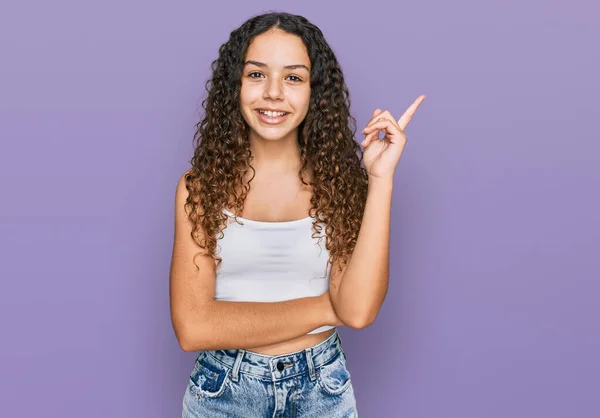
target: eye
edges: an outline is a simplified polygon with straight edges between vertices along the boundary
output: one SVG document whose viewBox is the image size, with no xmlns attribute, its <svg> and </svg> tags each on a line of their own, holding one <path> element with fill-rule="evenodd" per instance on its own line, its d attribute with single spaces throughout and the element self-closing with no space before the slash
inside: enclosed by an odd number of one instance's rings
<svg viewBox="0 0 600 418">
<path fill-rule="evenodd" d="M 256 79 L 264 77 L 264 76 L 262 73 L 255 71 L 248 74 L 248 77 L 252 79 Z M 286 77 L 295 83 L 303 82 L 301 81 L 303 80 L 299 77 L 295 75 L 288 75 L 290 76 Z"/>
<path fill-rule="evenodd" d="M 253 78 L 258 78 L 263 75 L 259 72 L 252 72 L 248 74 L 248 77 Z M 258 77 L 253 76 L 255 75 L 258 75 Z"/>
</svg>

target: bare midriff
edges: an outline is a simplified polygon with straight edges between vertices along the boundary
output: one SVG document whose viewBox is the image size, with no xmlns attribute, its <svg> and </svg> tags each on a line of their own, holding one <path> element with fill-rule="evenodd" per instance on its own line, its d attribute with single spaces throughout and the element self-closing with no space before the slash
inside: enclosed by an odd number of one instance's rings
<svg viewBox="0 0 600 418">
<path fill-rule="evenodd" d="M 328 338 L 336 329 L 332 329 L 314 334 L 309 334 L 290 340 L 280 343 L 260 347 L 246 348 L 244 350 L 266 355 L 275 356 L 300 351 L 318 344 Z"/>
</svg>

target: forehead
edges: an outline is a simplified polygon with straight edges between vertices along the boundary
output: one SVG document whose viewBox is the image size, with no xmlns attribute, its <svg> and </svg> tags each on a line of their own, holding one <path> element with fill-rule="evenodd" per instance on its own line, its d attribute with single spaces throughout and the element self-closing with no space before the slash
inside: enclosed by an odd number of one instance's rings
<svg viewBox="0 0 600 418">
<path fill-rule="evenodd" d="M 282 67 L 288 65 L 303 64 L 310 68 L 310 61 L 306 47 L 301 39 L 297 36 L 278 29 L 272 29 L 255 37 L 249 46 L 246 55 L 245 60 L 252 60 L 265 63 L 270 67 Z"/>
</svg>

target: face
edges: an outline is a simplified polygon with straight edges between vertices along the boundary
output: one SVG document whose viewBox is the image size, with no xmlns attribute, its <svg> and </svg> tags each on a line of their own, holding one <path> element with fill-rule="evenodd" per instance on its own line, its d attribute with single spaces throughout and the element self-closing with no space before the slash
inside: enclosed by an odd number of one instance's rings
<svg viewBox="0 0 600 418">
<path fill-rule="evenodd" d="M 240 98 L 240 104 L 243 117 L 250 127 L 252 137 L 269 141 L 291 138 L 296 140 L 298 126 L 304 119 L 308 111 L 310 96 L 310 62 L 305 45 L 299 37 L 276 28 L 255 37 L 248 48 L 243 69 Z"/>
</svg>

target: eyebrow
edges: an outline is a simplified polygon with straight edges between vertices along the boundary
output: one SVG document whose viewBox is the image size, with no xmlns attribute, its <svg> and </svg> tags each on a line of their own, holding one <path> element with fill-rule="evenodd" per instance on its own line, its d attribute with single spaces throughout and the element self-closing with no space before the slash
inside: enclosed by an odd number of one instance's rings
<svg viewBox="0 0 600 418">
<path fill-rule="evenodd" d="M 264 63 L 256 61 L 250 60 L 249 60 L 244 63 L 244 66 L 251 64 L 260 67 L 264 68 L 268 68 L 268 65 Z M 303 68 L 310 72 L 309 68 L 306 66 L 302 64 L 296 64 L 292 65 L 288 65 L 283 68 L 288 69 L 292 69 Z"/>
</svg>

